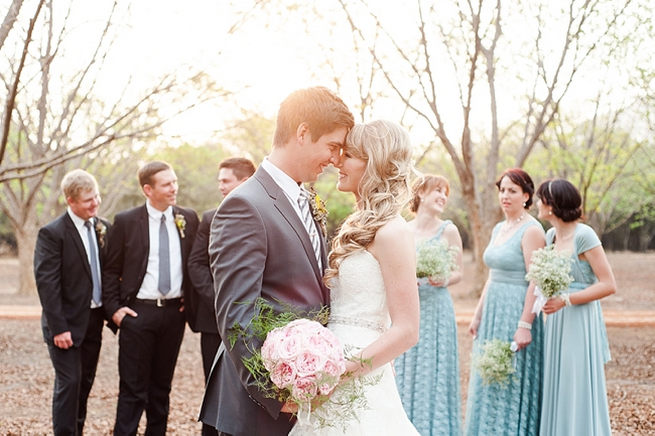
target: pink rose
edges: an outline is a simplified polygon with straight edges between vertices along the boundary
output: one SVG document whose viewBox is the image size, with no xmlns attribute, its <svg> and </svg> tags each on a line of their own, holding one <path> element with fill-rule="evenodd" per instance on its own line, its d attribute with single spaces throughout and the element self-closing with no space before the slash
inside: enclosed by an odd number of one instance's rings
<svg viewBox="0 0 655 436">
<path fill-rule="evenodd" d="M 291 393 L 292 397 L 299 402 L 304 402 L 311 401 L 317 394 L 317 387 L 314 377 L 305 377 L 303 378 L 298 378 L 294 383 L 292 387 Z"/>
<path fill-rule="evenodd" d="M 305 377 L 309 376 L 314 375 L 323 369 L 325 363 L 323 359 L 312 350 L 307 350 L 298 355 L 295 361 L 299 377 Z"/>
<path fill-rule="evenodd" d="M 297 373 L 296 369 L 292 363 L 282 362 L 273 368 L 270 372 L 270 377 L 272 382 L 279 388 L 287 388 L 292 385 L 297 377 Z"/>
<path fill-rule="evenodd" d="M 345 371 L 345 361 L 327 361 L 323 367 L 323 371 L 330 376 L 338 379 Z"/>
<path fill-rule="evenodd" d="M 336 385 L 336 383 L 321 383 L 318 390 L 321 395 L 328 395 L 333 390 Z"/>
<path fill-rule="evenodd" d="M 297 337 L 291 336 L 285 336 L 277 343 L 276 347 L 277 347 L 276 351 L 279 358 L 286 361 L 294 358 L 302 351 L 301 344 Z"/>
</svg>

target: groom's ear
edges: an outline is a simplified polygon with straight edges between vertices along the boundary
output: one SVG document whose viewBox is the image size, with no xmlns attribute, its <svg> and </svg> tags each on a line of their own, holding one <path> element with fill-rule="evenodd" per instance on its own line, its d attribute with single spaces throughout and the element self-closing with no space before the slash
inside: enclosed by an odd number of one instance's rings
<svg viewBox="0 0 655 436">
<path fill-rule="evenodd" d="M 311 133 L 309 132 L 309 128 L 307 124 L 308 123 L 303 122 L 298 125 L 296 133 L 296 138 L 299 144 L 302 145 L 311 142 Z"/>
</svg>

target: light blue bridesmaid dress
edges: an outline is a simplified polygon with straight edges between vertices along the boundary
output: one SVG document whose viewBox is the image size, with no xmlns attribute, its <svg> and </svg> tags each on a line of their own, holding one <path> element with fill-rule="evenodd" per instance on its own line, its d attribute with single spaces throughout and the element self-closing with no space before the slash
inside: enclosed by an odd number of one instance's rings
<svg viewBox="0 0 655 436">
<path fill-rule="evenodd" d="M 507 386 L 485 385 L 475 370 L 471 369 L 466 411 L 466 435 L 538 435 L 539 425 L 543 368 L 543 324 L 541 316 L 537 316 L 532 325 L 532 342 L 525 348 L 516 353 L 515 360 L 516 370 Z M 533 218 L 523 224 L 508 240 L 496 247 L 495 242 L 503 222 L 499 223 L 493 229 L 491 240 L 484 253 L 484 261 L 490 269 L 490 276 L 477 336 L 473 344 L 473 354 L 488 340 L 497 338 L 511 343 L 522 313 L 528 283 L 525 279 L 526 269 L 521 244 L 522 237 L 528 226 L 541 225 Z"/>
<path fill-rule="evenodd" d="M 541 425 L 541 435 L 610 435 L 611 431 L 605 381 L 604 364 L 611 359 L 605 326 L 599 301 L 595 300 L 589 303 L 565 307 L 553 314 L 546 317 L 545 328 L 545 352 L 544 391 Z M 578 223 L 575 230 L 574 241 L 574 252 L 571 257 L 573 282 L 567 291 L 571 293 L 581 291 L 597 281 L 589 263 L 579 259 L 578 255 L 602 244 L 595 232 L 587 225 Z M 553 228 L 547 232 L 547 244 L 552 244 L 555 233 Z"/>
<path fill-rule="evenodd" d="M 456 321 L 452 300 L 447 287 L 435 287 L 426 283 L 419 286 L 420 308 L 420 327 L 419 340 L 417 344 L 395 360 L 396 381 L 403 405 L 409 418 L 422 436 L 441 435 L 451 435 L 456 436 L 461 434 L 461 409 Z M 448 220 L 443 222 L 432 239 L 437 240 L 442 236 L 444 229 L 452 222 Z"/>
</svg>

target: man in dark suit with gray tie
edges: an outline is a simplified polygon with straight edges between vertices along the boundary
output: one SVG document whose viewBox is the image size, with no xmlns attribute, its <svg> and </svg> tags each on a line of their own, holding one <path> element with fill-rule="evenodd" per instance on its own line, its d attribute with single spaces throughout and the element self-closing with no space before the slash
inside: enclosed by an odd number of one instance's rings
<svg viewBox="0 0 655 436">
<path fill-rule="evenodd" d="M 171 384 L 185 326 L 183 297 L 192 291 L 186 268 L 187 260 L 199 222 L 195 211 L 175 206 L 178 188 L 176 174 L 168 163 L 153 160 L 138 170 L 138 179 L 146 199 L 146 204 L 117 214 L 111 231 L 108 235 L 106 264 L 103 273 L 103 303 L 115 326 L 119 327 L 119 394 L 114 435 L 136 435 L 141 415 L 145 409 L 147 421 L 146 434 L 163 436 L 166 432 Z"/>
<path fill-rule="evenodd" d="M 282 304 L 289 304 L 301 310 L 311 311 L 329 303 L 329 292 L 322 282 L 323 271 L 327 263 L 325 237 L 319 224 L 313 219 L 302 183 L 315 181 L 324 167 L 337 162 L 348 131 L 354 124 L 353 116 L 340 98 L 325 88 L 315 87 L 295 91 L 283 101 L 278 112 L 276 130 L 270 155 L 264 160 L 255 174 L 224 199 L 212 221 L 209 254 L 215 286 L 215 309 L 219 334 L 225 338 L 235 323 L 246 329 L 255 312 L 254 303 L 260 296 L 279 309 Z M 251 355 L 244 343 L 238 340 L 233 348 L 221 345 L 212 368 L 200 413 L 200 421 L 218 429 L 220 434 L 238 436 L 287 435 L 293 425 L 291 405 L 266 397 L 256 386 L 242 359 Z M 250 347 L 260 347 L 259 343 L 251 343 Z"/>
<path fill-rule="evenodd" d="M 101 298 L 101 268 L 105 250 L 105 236 L 109 223 L 97 217 L 100 198 L 96 180 L 92 175 L 79 168 L 66 174 L 60 185 L 68 205 L 67 212 L 39 230 L 34 257 L 34 271 L 39 297 L 43 308 L 41 321 L 43 334 L 55 372 L 55 379 L 52 409 L 54 435 L 82 435 L 87 409 L 87 401 L 95 376 L 101 344 L 104 315 Z"/>
</svg>

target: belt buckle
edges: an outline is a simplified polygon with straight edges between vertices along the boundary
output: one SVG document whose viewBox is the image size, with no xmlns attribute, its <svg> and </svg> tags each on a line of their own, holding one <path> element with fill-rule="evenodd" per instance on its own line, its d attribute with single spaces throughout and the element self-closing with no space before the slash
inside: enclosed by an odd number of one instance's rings
<svg viewBox="0 0 655 436">
<path fill-rule="evenodd" d="M 162 298 L 158 297 L 156 300 L 156 306 L 159 307 L 164 307 L 164 303 Z"/>
</svg>

